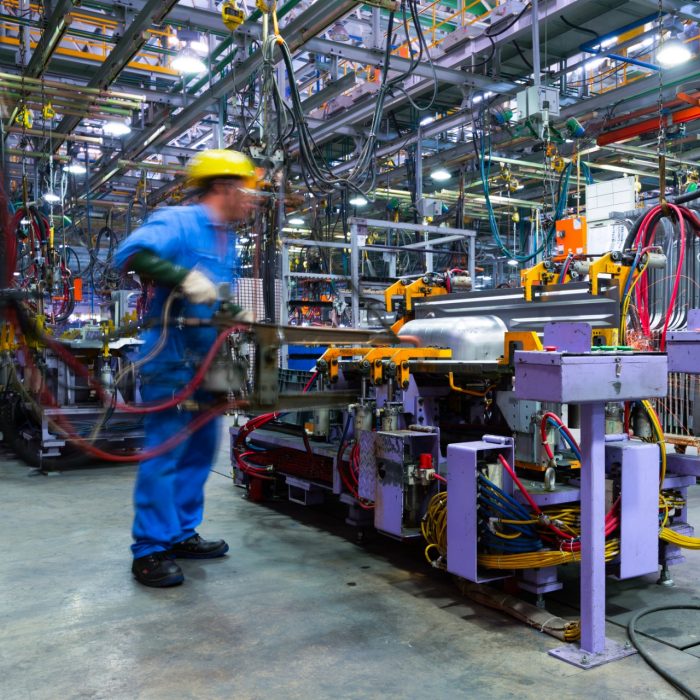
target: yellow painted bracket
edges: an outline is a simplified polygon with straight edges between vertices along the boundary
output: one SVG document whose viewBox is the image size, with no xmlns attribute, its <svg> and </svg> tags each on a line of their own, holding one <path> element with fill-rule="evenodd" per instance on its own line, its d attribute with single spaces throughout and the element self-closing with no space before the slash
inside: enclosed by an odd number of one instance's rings
<svg viewBox="0 0 700 700">
<path fill-rule="evenodd" d="M 542 351 L 543 347 L 539 337 L 535 331 L 508 331 L 504 337 L 504 351 L 503 355 L 499 361 L 499 364 L 506 365 L 513 365 L 513 355 L 516 350 L 531 351 Z"/>
<path fill-rule="evenodd" d="M 557 274 L 548 267 L 549 263 L 544 261 L 534 266 L 521 271 L 521 285 L 524 289 L 525 297 L 525 301 L 532 301 L 533 289 L 534 286 L 544 286 L 556 283 Z"/>
<path fill-rule="evenodd" d="M 337 382 L 338 376 L 338 362 L 340 357 L 362 357 L 367 355 L 371 350 L 371 348 L 363 347 L 349 347 L 341 348 L 331 347 L 326 350 L 317 362 L 317 370 L 322 374 L 327 374 L 328 380 L 332 383 Z"/>
<path fill-rule="evenodd" d="M 599 294 L 600 280 L 602 275 L 608 276 L 613 280 L 617 282 L 620 293 L 624 289 L 629 275 L 631 271 L 631 267 L 623 264 L 619 261 L 613 260 L 612 253 L 608 253 L 591 262 L 589 269 L 589 277 L 591 285 L 591 293 L 595 295 Z"/>
<path fill-rule="evenodd" d="M 365 361 L 369 363 L 370 375 L 370 382 L 376 386 L 387 381 L 392 373 L 400 387 L 404 388 L 408 386 L 410 372 L 409 361 L 417 359 L 452 359 L 452 350 L 448 348 L 402 348 L 384 347 L 372 349 L 365 357 Z"/>
<path fill-rule="evenodd" d="M 395 297 L 402 297 L 405 303 L 404 308 L 407 314 L 413 310 L 413 300 L 417 298 L 425 298 L 447 294 L 445 287 L 427 283 L 421 278 L 407 284 L 405 280 L 400 280 L 388 287 L 384 293 L 386 310 L 390 312 L 394 311 L 394 303 Z"/>
<path fill-rule="evenodd" d="M 15 330 L 12 324 L 8 323 L 4 323 L 0 329 L 0 352 L 10 352 L 17 348 L 17 344 L 15 334 Z"/>
<path fill-rule="evenodd" d="M 409 366 L 409 360 L 420 359 L 452 359 L 452 350 L 449 348 L 401 348 L 392 356 L 391 360 L 396 366 L 396 378 L 399 385 L 403 388 L 408 388 L 410 371 Z"/>
</svg>

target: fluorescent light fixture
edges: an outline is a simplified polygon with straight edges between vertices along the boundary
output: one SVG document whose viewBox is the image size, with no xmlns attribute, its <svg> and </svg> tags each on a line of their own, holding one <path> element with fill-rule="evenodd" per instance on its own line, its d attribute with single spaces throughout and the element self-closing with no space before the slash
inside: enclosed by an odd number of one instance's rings
<svg viewBox="0 0 700 700">
<path fill-rule="evenodd" d="M 434 122 L 436 117 L 432 116 L 427 116 L 422 119 L 419 121 L 420 126 L 425 126 L 430 124 Z"/>
<path fill-rule="evenodd" d="M 691 57 L 692 54 L 686 45 L 678 39 L 670 39 L 663 44 L 656 56 L 658 62 L 665 68 L 672 68 L 687 62 Z"/>
<path fill-rule="evenodd" d="M 144 140 L 143 146 L 146 147 L 152 142 L 161 134 L 166 130 L 168 124 L 162 124 L 145 142 Z"/>
<path fill-rule="evenodd" d="M 103 132 L 111 136 L 118 137 L 131 133 L 131 127 L 124 121 L 115 121 L 106 122 L 103 127 Z"/>
<path fill-rule="evenodd" d="M 507 264 L 512 267 L 517 267 L 519 266 L 519 262 L 518 261 L 514 259 L 511 259 L 507 261 Z"/>
<path fill-rule="evenodd" d="M 189 47 L 185 47 L 171 63 L 171 67 L 175 70 L 184 75 L 200 74 L 206 71 L 206 65 L 198 55 Z"/>
<path fill-rule="evenodd" d="M 60 202 L 60 197 L 54 193 L 50 191 L 43 194 L 43 199 L 48 203 L 52 204 Z"/>
<path fill-rule="evenodd" d="M 355 196 L 349 200 L 349 204 L 356 207 L 362 207 L 368 205 L 368 200 L 361 196 Z"/>
<path fill-rule="evenodd" d="M 64 170 L 69 173 L 76 175 L 81 175 L 87 172 L 85 166 L 78 162 L 74 162 L 64 167 Z"/>
<path fill-rule="evenodd" d="M 451 179 L 451 174 L 444 168 L 437 168 L 431 172 L 430 176 L 434 181 L 439 182 L 443 182 L 447 181 Z"/>
<path fill-rule="evenodd" d="M 597 58 L 586 61 L 585 66 L 589 71 L 595 71 L 602 66 L 606 59 L 601 58 Z"/>
<path fill-rule="evenodd" d="M 190 42 L 189 47 L 193 49 L 197 53 L 201 55 L 207 55 L 209 48 L 205 42 L 201 40 Z"/>
<path fill-rule="evenodd" d="M 303 226 L 305 223 L 304 219 L 300 217 L 294 217 L 289 219 L 288 220 L 288 224 L 292 225 L 293 226 Z"/>
</svg>

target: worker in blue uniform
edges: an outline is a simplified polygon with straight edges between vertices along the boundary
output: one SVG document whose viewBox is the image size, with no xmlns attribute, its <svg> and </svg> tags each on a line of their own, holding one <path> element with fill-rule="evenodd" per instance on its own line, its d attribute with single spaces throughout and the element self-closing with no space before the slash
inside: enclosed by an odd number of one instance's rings
<svg viewBox="0 0 700 700">
<path fill-rule="evenodd" d="M 228 150 L 212 150 L 199 153 L 190 162 L 188 173 L 189 184 L 199 189 L 199 204 L 159 209 L 120 245 L 116 254 L 117 266 L 138 274 L 149 290 L 145 318 L 142 351 L 145 357 L 160 345 L 163 310 L 170 295 L 175 293 L 171 317 L 210 319 L 219 307 L 218 288 L 222 283 L 233 283 L 235 264 L 235 239 L 230 226 L 248 218 L 254 202 L 254 189 L 257 182 L 254 164 L 243 154 Z M 133 558 L 132 574 L 141 584 L 154 587 L 170 587 L 184 582 L 183 572 L 174 559 L 181 558 L 209 559 L 223 556 L 229 549 L 224 540 L 205 541 L 196 531 L 203 518 L 204 488 L 217 447 L 221 422 L 212 420 L 165 454 L 141 460 L 134 493 Z M 166 344 L 141 367 L 141 396 L 145 402 L 157 404 L 169 400 L 191 380 L 218 335 L 214 327 L 180 327 L 168 324 Z M 146 415 L 144 450 L 148 453 L 176 435 L 181 434 L 196 417 L 196 413 L 178 407 Z M 237 308 L 236 320 L 247 322 L 252 320 L 250 313 Z M 209 398 L 201 392 L 194 397 L 205 402 Z"/>
</svg>

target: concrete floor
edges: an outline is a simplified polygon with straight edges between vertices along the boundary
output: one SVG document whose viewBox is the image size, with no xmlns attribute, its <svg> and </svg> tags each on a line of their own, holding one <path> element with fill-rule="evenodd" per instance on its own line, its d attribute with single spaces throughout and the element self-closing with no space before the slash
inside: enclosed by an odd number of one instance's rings
<svg viewBox="0 0 700 700">
<path fill-rule="evenodd" d="M 419 550 L 380 537 L 361 548 L 353 543 L 351 531 L 335 513 L 285 505 L 270 507 L 249 503 L 227 478 L 214 473 L 208 483 L 207 515 L 201 534 L 228 539 L 232 551 L 224 560 L 183 563 L 187 582 L 177 589 L 151 590 L 134 583 L 129 568 L 132 467 L 98 468 L 49 476 L 31 475 L 28 469 L 7 456 L 0 457 L 0 511 L 3 515 L 3 556 L 0 573 L 0 696 L 3 700 L 74 698 L 257 698 L 266 700 L 304 698 L 553 698 L 681 698 L 637 656 L 584 672 L 546 655 L 547 650 L 559 645 L 556 640 L 462 598 L 448 577 L 423 565 Z M 609 615 L 623 617 L 628 609 L 662 601 L 700 601 L 700 552 L 689 552 L 689 563 L 674 570 L 675 589 L 655 587 L 653 577 L 610 586 Z M 700 653 L 648 640 L 648 647 L 690 684 L 700 689 Z M 700 633 L 698 618 L 674 618 L 669 634 L 680 629 L 685 641 Z M 624 627 L 609 622 L 608 637 L 625 640 Z M 224 442 L 216 470 L 229 472 Z M 692 494 L 696 525 L 700 525 L 700 493 Z"/>
</svg>

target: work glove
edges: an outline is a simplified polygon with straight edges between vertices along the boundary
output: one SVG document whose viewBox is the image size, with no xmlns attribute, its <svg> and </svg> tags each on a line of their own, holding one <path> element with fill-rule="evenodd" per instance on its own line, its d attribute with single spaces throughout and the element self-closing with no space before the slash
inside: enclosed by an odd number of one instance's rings
<svg viewBox="0 0 700 700">
<path fill-rule="evenodd" d="M 218 299 L 217 289 L 213 282 L 205 275 L 197 270 L 191 270 L 186 276 L 182 282 L 181 287 L 184 294 L 189 301 L 195 304 L 204 304 L 211 305 Z"/>
<path fill-rule="evenodd" d="M 252 312 L 241 307 L 230 301 L 226 301 L 221 304 L 220 311 L 221 314 L 230 318 L 235 322 L 243 324 L 251 324 L 255 322 L 255 318 Z"/>
<path fill-rule="evenodd" d="M 234 317 L 234 321 L 244 324 L 250 324 L 254 323 L 255 319 L 253 314 L 250 310 L 241 309 Z"/>
</svg>

